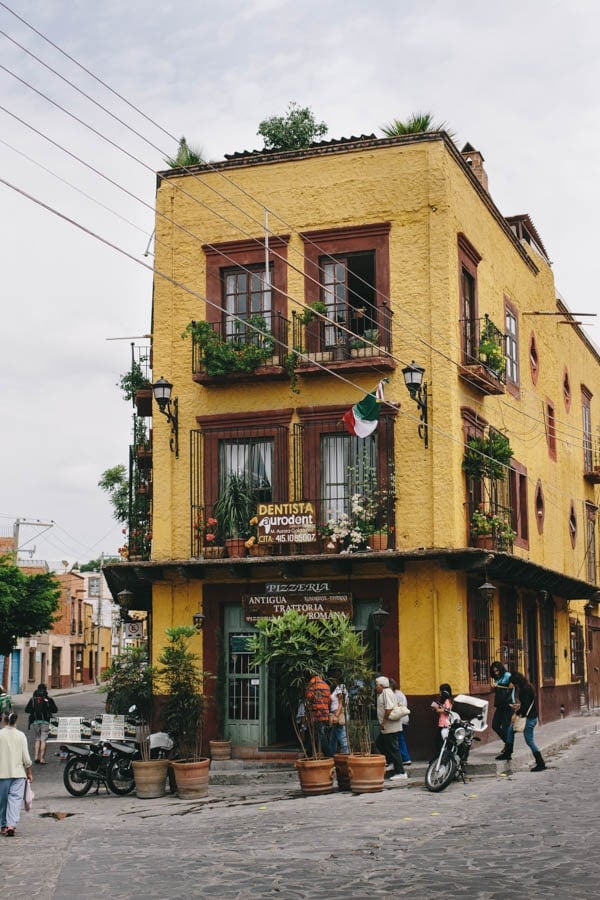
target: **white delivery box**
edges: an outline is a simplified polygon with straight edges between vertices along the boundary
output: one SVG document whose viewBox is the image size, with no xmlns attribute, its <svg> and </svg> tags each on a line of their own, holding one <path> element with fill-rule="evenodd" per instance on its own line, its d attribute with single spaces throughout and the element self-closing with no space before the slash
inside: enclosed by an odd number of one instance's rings
<svg viewBox="0 0 600 900">
<path fill-rule="evenodd" d="M 458 713 L 462 718 L 470 721 L 476 731 L 482 732 L 487 729 L 487 722 L 489 702 L 478 697 L 467 695 L 459 694 L 454 697 L 453 702 L 452 709 Z"/>
</svg>

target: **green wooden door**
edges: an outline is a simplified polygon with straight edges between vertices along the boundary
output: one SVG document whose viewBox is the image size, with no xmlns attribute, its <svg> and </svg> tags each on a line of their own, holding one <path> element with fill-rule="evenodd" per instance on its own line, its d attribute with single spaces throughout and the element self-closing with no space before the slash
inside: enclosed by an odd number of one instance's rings
<svg viewBox="0 0 600 900">
<path fill-rule="evenodd" d="M 227 682 L 226 690 L 225 731 L 229 739 L 238 746 L 260 746 L 263 742 L 264 723 L 261 730 L 261 712 L 267 709 L 262 685 L 266 685 L 266 680 L 261 677 L 261 673 L 250 665 L 250 659 L 246 643 L 247 636 L 255 632 L 253 626 L 244 621 L 241 604 L 225 606 L 224 623 L 224 631 L 225 667 Z"/>
</svg>

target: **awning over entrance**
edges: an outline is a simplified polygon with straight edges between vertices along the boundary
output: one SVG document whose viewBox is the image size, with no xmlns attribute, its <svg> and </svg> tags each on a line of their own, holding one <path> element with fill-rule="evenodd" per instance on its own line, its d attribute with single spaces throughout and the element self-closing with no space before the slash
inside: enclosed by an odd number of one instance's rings
<svg viewBox="0 0 600 900">
<path fill-rule="evenodd" d="M 497 553 L 474 548 L 447 549 L 435 548 L 415 551 L 375 551 L 335 555 L 256 557 L 228 559 L 193 559 L 110 564 L 102 568 L 114 601 L 119 603 L 119 593 L 124 590 L 132 592 L 133 598 L 129 608 L 141 610 L 151 610 L 152 584 L 176 578 L 212 581 L 216 576 L 221 580 L 225 574 L 233 580 L 259 580 L 303 577 L 309 569 L 314 573 L 315 567 L 329 576 L 342 576 L 351 577 L 353 573 L 382 573 L 382 569 L 393 574 L 402 573 L 407 563 L 435 561 L 453 569 L 476 575 L 481 574 L 513 587 L 539 591 L 545 590 L 553 595 L 569 600 L 587 600 L 595 603 L 600 600 L 600 590 L 598 585 L 575 578 L 507 553 Z"/>
</svg>

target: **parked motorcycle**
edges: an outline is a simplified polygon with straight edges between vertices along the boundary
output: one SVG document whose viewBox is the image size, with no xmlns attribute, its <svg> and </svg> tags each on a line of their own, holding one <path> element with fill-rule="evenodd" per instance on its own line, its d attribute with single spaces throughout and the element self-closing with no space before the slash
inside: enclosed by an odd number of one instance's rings
<svg viewBox="0 0 600 900">
<path fill-rule="evenodd" d="M 430 763 L 425 775 L 425 787 L 432 792 L 441 792 L 453 781 L 460 778 L 466 784 L 466 768 L 472 742 L 481 740 L 476 733 L 487 729 L 488 702 L 468 695 L 458 695 L 454 698 L 452 710 L 448 712 L 449 725 L 442 729 L 443 742 L 440 752 Z"/>
<path fill-rule="evenodd" d="M 118 795 L 125 795 L 133 791 L 135 784 L 131 762 L 136 753 L 136 748 L 132 745 L 116 742 L 104 741 L 85 745 L 61 745 L 61 755 L 67 753 L 67 760 L 63 773 L 63 780 L 66 790 L 73 796 L 78 797 L 85 796 L 95 783 L 97 795 L 101 786 Z"/>
</svg>

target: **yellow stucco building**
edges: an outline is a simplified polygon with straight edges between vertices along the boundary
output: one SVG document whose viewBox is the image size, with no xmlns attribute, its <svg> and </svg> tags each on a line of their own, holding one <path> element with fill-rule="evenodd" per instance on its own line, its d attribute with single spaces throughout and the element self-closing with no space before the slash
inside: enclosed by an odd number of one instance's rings
<svg viewBox="0 0 600 900">
<path fill-rule="evenodd" d="M 411 706 L 413 754 L 428 753 L 433 725 L 429 703 L 443 681 L 456 691 L 489 695 L 489 663 L 496 658 L 536 684 L 542 722 L 596 700 L 598 686 L 585 658 L 587 632 L 599 627 L 597 583 L 598 429 L 600 422 L 600 357 L 557 293 L 545 248 L 529 215 L 503 217 L 488 192 L 482 156 L 468 144 L 461 152 L 444 132 L 391 138 L 333 141 L 292 152 L 235 154 L 222 162 L 159 173 L 156 200 L 155 275 L 152 320 L 153 379 L 163 378 L 173 387 L 166 418 L 154 403 L 152 457 L 151 556 L 105 570 L 114 595 L 126 588 L 150 614 L 153 657 L 161 650 L 166 627 L 205 616 L 197 644 L 207 670 L 215 672 L 221 652 L 227 680 L 220 702 L 225 731 L 238 747 L 257 748 L 284 744 L 288 738 L 268 673 L 250 670 L 244 642 L 255 615 L 303 602 L 307 609 L 347 608 L 371 645 L 376 665 L 399 680 Z M 363 438 L 350 433 L 343 415 L 382 382 L 378 427 Z M 239 522 L 225 521 L 223 496 L 237 479 Z M 224 543 L 241 532 L 243 557 Z M 409 394 L 407 380 L 423 379 Z"/>
</svg>

